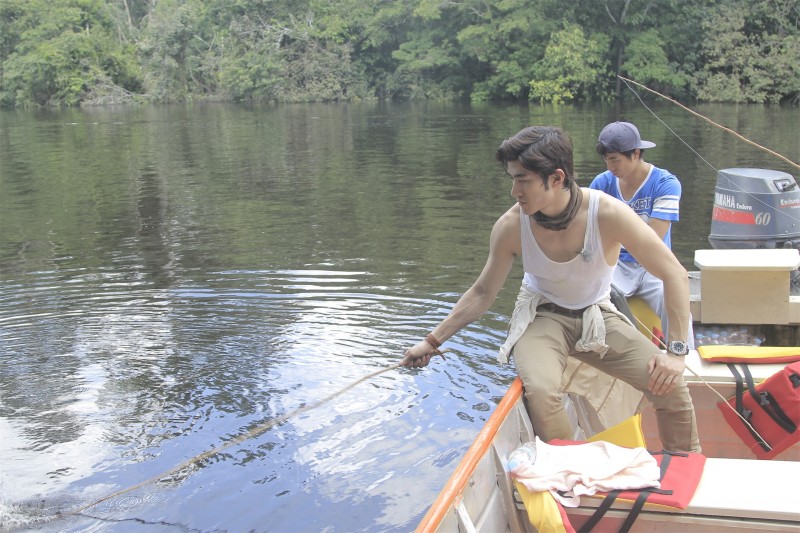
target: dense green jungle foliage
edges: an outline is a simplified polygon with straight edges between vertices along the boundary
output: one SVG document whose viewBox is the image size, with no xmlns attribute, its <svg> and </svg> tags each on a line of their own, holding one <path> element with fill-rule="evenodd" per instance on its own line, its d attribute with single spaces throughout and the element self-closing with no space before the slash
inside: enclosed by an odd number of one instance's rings
<svg viewBox="0 0 800 533">
<path fill-rule="evenodd" d="M 0 0 L 0 106 L 92 105 L 140 101 L 163 102 L 198 100 L 293 102 L 401 99 L 527 100 L 552 103 L 609 100 L 629 93 L 619 75 L 680 100 L 769 103 L 782 102 L 800 103 L 800 2 L 794 0 L 83 0 Z"/>
</svg>

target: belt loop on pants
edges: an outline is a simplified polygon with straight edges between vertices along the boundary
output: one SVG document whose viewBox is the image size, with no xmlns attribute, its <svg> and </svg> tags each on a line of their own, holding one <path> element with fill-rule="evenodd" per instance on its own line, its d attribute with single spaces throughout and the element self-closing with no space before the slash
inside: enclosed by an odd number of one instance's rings
<svg viewBox="0 0 800 533">
<path fill-rule="evenodd" d="M 537 310 L 547 311 L 568 316 L 574 317 L 578 317 L 582 316 L 583 312 L 585 311 L 586 307 L 578 309 L 570 309 L 563 307 L 551 302 L 546 302 L 538 305 Z"/>
</svg>

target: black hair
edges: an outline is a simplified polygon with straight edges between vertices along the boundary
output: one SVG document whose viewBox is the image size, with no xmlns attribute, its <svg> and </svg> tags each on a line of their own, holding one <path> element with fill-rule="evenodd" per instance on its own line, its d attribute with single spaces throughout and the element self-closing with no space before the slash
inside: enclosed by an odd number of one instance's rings
<svg viewBox="0 0 800 533">
<path fill-rule="evenodd" d="M 509 161 L 518 161 L 526 169 L 540 175 L 546 188 L 549 188 L 549 178 L 557 169 L 561 169 L 565 175 L 563 189 L 569 189 L 574 181 L 573 146 L 571 139 L 561 128 L 550 126 L 531 126 L 522 130 L 512 137 L 503 141 L 496 152 L 496 158 L 507 171 Z"/>
</svg>

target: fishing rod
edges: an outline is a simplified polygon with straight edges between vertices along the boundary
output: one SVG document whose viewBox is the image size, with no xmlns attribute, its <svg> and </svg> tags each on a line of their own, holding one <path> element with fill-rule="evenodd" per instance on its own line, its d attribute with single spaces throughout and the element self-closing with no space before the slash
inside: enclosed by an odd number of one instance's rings
<svg viewBox="0 0 800 533">
<path fill-rule="evenodd" d="M 655 112 L 646 105 L 640 96 L 629 84 L 633 84 L 674 104 L 694 115 L 733 135 L 739 139 L 783 160 L 796 168 L 800 169 L 800 164 L 797 163 L 778 153 L 750 140 L 738 133 L 717 123 L 701 114 L 694 111 L 663 94 L 633 80 L 617 75 L 621 79 L 647 110 L 697 156 L 716 172 L 720 171 L 694 149 L 659 117 Z M 725 405 L 737 415 L 752 432 L 756 436 L 768 447 L 772 449 L 766 441 L 740 413 L 729 403 L 727 399 L 690 366 L 686 365 L 687 369 L 718 397 L 722 400 Z M 769 208 L 773 208 L 745 190 L 740 188 L 740 192 L 744 192 Z M 647 326 L 638 318 L 634 316 L 637 322 L 647 331 Z M 661 339 L 656 338 L 662 349 L 666 349 L 666 345 Z"/>
<path fill-rule="evenodd" d="M 630 79 L 617 75 L 636 97 L 642 106 L 650 112 L 653 116 L 657 120 L 692 152 L 708 166 L 718 174 L 719 170 L 699 153 L 663 120 L 644 102 L 639 94 L 630 84 L 640 87 L 678 106 L 692 114 L 735 136 L 735 137 L 772 155 L 799 169 L 799 164 L 780 154 L 748 139 L 735 131 L 719 124 L 699 113 L 692 110 L 671 98 Z M 774 206 L 768 204 L 751 192 L 744 189 L 734 182 L 730 182 L 730 186 L 735 188 L 741 193 L 745 194 L 754 202 L 762 205 L 767 210 L 771 211 L 775 210 Z M 800 224 L 800 219 L 789 212 L 781 212 L 782 216 L 786 217 Z"/>
<path fill-rule="evenodd" d="M 687 107 L 673 99 L 663 94 L 633 80 L 617 75 L 623 81 L 631 92 L 636 95 L 642 105 L 649 111 L 680 140 L 705 162 L 715 170 L 718 170 L 695 151 L 678 135 L 657 116 L 641 99 L 636 91 L 632 89 L 628 83 L 631 83 L 672 103 L 678 106 L 692 114 L 733 135 L 739 139 L 768 153 L 777 157 L 796 168 L 800 170 L 800 164 L 743 136 L 735 131 L 719 124 L 707 117 Z"/>
</svg>

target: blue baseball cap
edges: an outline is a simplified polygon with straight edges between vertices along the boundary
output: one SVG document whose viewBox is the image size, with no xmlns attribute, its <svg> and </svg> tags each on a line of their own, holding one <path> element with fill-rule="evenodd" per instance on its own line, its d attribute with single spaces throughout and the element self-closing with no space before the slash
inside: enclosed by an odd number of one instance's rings
<svg viewBox="0 0 800 533">
<path fill-rule="evenodd" d="M 642 149 L 656 147 L 655 143 L 641 139 L 639 131 L 633 124 L 626 122 L 613 122 L 604 127 L 599 136 L 598 142 L 602 144 L 608 152 L 617 152 L 621 153 L 636 149 Z"/>
</svg>

